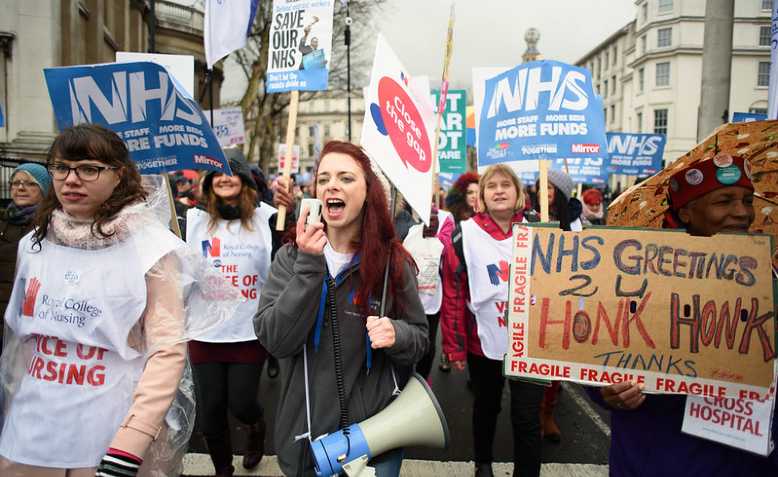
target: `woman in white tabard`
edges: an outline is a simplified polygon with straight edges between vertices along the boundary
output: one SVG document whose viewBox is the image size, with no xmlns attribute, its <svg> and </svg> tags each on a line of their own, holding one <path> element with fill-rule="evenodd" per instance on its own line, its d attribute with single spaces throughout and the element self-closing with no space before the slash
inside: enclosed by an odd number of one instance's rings
<svg viewBox="0 0 778 477">
<path fill-rule="evenodd" d="M 0 475 L 18 477 L 136 476 L 144 460 L 153 461 L 152 443 L 163 440 L 165 416 L 174 400 L 185 365 L 186 347 L 183 338 L 185 315 L 176 250 L 186 250 L 185 245 L 150 214 L 140 176 L 121 138 L 101 126 L 81 125 L 62 131 L 53 142 L 48 155 L 48 168 L 54 184 L 39 206 L 35 229 L 19 241 L 17 273 L 5 318 L 10 333 L 2 361 L 0 456 Z"/>
<path fill-rule="evenodd" d="M 238 150 L 226 149 L 233 175 L 210 173 L 201 182 L 205 208 L 194 208 L 187 211 L 186 238 L 188 244 L 222 272 L 225 279 L 241 292 L 241 303 L 234 320 L 205 336 L 189 343 L 190 358 L 193 365 L 197 394 L 199 427 L 204 436 L 217 476 L 233 476 L 233 451 L 228 424 L 228 411 L 244 425 L 247 432 L 247 445 L 242 462 L 243 468 L 252 469 L 258 465 L 264 455 L 265 422 L 262 408 L 257 400 L 261 370 L 267 354 L 255 335 L 252 321 L 258 307 L 260 291 L 268 276 L 273 248 L 274 228 L 276 209 L 263 202 L 257 207 L 257 188 L 247 164 Z"/>
<path fill-rule="evenodd" d="M 443 350 L 455 370 L 462 371 L 468 366 L 474 397 L 472 418 L 475 470 L 476 477 L 492 477 L 493 445 L 504 383 L 502 361 L 508 342 L 505 309 L 508 298 L 509 266 L 512 256 L 512 224 L 523 221 L 524 196 L 520 182 L 509 166 L 498 164 L 488 168 L 480 178 L 479 185 L 480 202 L 484 210 L 459 223 L 444 251 L 443 296 L 440 320 L 443 337 Z M 536 477 L 540 474 L 541 446 L 539 410 L 544 390 L 542 386 L 512 379 L 509 383 L 514 456 L 514 476 Z"/>
</svg>

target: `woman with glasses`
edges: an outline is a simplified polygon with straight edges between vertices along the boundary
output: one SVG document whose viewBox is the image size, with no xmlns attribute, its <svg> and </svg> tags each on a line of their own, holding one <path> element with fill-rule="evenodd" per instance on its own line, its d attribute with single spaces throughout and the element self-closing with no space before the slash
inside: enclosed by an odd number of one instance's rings
<svg viewBox="0 0 778 477">
<path fill-rule="evenodd" d="M 47 195 L 51 184 L 51 179 L 44 166 L 34 163 L 26 163 L 18 166 L 12 173 L 10 183 L 11 203 L 0 216 L 0 316 L 4 315 L 8 300 L 11 294 L 17 256 L 17 249 L 19 240 L 32 229 L 34 214 L 43 198 Z M 3 326 L 0 322 L 0 353 L 2 349 Z"/>
<path fill-rule="evenodd" d="M 177 251 L 187 247 L 150 214 L 140 176 L 122 140 L 110 130 L 94 125 L 80 125 L 63 131 L 53 142 L 48 155 L 48 168 L 53 180 L 53 193 L 46 195 L 40 205 L 34 230 L 20 240 L 17 273 L 5 318 L 11 334 L 2 360 L 0 454 L 0 476 L 48 477 L 135 476 L 146 457 L 152 461 L 151 443 L 162 441 L 167 429 L 162 424 L 179 386 L 185 364 L 186 346 L 183 340 L 185 313 L 179 279 L 182 268 Z M 46 188 L 48 183 L 34 174 L 14 176 L 14 180 L 34 181 Z"/>
</svg>

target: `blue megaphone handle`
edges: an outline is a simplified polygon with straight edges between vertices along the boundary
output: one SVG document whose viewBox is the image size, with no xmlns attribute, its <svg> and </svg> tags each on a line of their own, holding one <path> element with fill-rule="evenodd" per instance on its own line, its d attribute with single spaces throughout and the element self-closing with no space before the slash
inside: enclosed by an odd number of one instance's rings
<svg viewBox="0 0 778 477">
<path fill-rule="evenodd" d="M 366 439 L 358 424 L 352 424 L 348 429 L 349 434 L 347 438 L 342 430 L 334 432 L 311 442 L 311 447 L 314 459 L 314 466 L 317 477 L 328 477 L 339 474 L 342 470 L 342 466 L 363 455 L 367 455 L 369 459 L 373 457 L 370 452 Z M 344 460 L 339 461 L 338 458 L 346 453 L 349 448 L 350 443 L 350 451 Z"/>
</svg>

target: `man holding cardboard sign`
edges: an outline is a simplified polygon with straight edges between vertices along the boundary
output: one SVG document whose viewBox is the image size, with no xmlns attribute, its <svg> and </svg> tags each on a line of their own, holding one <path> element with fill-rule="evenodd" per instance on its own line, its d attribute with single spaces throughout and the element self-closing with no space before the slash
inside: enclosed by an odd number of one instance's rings
<svg viewBox="0 0 778 477">
<path fill-rule="evenodd" d="M 776 426 L 775 415 L 771 411 L 774 399 L 774 381 L 771 397 L 765 400 L 738 399 L 721 396 L 660 396 L 643 394 L 644 385 L 633 382 L 621 382 L 589 391 L 595 401 L 612 409 L 612 436 L 610 456 L 610 475 L 672 475 L 773 476 L 778 474 L 778 458 L 775 452 L 766 458 L 753 453 L 769 454 L 772 447 L 770 436 Z M 741 157 L 720 153 L 710 159 L 701 161 L 677 171 L 670 180 L 669 196 L 670 206 L 665 218 L 665 226 L 671 228 L 685 228 L 690 235 L 711 236 L 721 232 L 746 232 L 754 218 L 753 195 L 749 163 Z M 774 333 L 763 340 L 751 335 L 750 346 L 762 347 L 763 363 L 775 362 L 775 338 Z M 711 439 L 755 453 L 718 444 L 704 439 Z M 724 335 L 728 335 L 733 322 L 726 322 Z M 707 334 L 703 325 L 701 336 L 704 345 Z M 714 330 L 714 342 L 720 331 Z M 748 255 L 751 250 L 743 250 L 743 255 Z M 764 310 L 760 313 L 771 314 L 771 310 Z M 740 281 L 748 282 L 743 274 Z M 774 330 L 775 318 L 770 321 Z M 743 311 L 754 306 L 745 305 Z M 708 317 L 703 306 L 702 315 Z"/>
</svg>

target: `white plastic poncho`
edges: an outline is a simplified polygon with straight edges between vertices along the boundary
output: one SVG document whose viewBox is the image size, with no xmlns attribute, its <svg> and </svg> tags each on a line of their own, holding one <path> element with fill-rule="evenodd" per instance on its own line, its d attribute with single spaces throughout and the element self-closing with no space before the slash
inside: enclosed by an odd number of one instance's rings
<svg viewBox="0 0 778 477">
<path fill-rule="evenodd" d="M 114 222 L 114 235 L 108 239 L 97 239 L 91 234 L 82 242 L 63 241 L 49 233 L 37 248 L 31 234 L 21 239 L 14 287 L 6 313 L 6 343 L 0 363 L 0 456 L 14 462 L 43 467 L 66 468 L 94 467 L 99 463 L 133 403 L 134 393 L 148 361 L 153 354 L 207 334 L 233 317 L 240 302 L 238 293 L 223 279 L 220 273 L 165 227 L 169 209 L 165 190 L 155 184 L 147 202 L 125 207 Z M 194 388 L 188 363 L 159 435 L 145 453 L 141 475 L 176 475 L 194 425 Z"/>
</svg>

